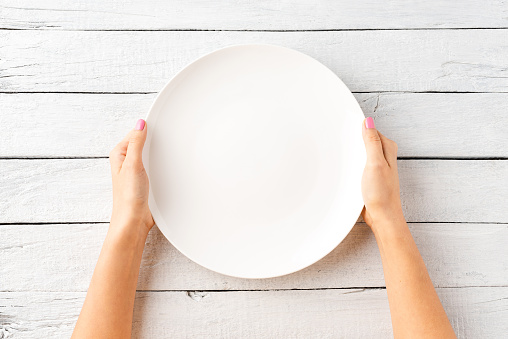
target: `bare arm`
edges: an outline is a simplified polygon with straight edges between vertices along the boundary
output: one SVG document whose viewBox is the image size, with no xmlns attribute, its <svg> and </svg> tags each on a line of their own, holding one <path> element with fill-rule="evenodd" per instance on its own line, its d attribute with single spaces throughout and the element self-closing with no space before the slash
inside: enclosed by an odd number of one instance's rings
<svg viewBox="0 0 508 339">
<path fill-rule="evenodd" d="M 412 237 L 402 212 L 399 189 L 399 182 L 397 168 L 397 145 L 376 130 L 372 119 L 368 117 L 365 121 L 362 131 L 367 152 L 367 161 L 362 180 L 362 191 L 365 204 L 365 208 L 363 213 L 364 219 L 374 232 L 381 256 L 390 308 L 393 329 L 395 338 L 456 338 L 455 334 L 437 295 L 429 276 L 422 258 Z"/>
<path fill-rule="evenodd" d="M 96 266 L 84 304 L 71 338 L 129 338 L 131 334 L 134 299 L 142 254 L 147 235 L 154 223 L 148 207 L 148 179 L 141 160 L 142 151 L 146 137 L 146 127 L 144 121 L 140 120 L 134 129 L 115 148 L 110 154 L 110 159 L 113 184 L 113 212 L 107 235 Z"/>
</svg>

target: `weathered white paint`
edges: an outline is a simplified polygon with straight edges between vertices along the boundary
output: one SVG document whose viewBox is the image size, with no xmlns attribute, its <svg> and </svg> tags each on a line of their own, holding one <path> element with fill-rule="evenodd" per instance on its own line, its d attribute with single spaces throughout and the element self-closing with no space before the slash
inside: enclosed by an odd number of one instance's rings
<svg viewBox="0 0 508 339">
<path fill-rule="evenodd" d="M 141 266 L 138 290 L 261 290 L 372 287 L 385 286 L 379 254 L 373 234 L 365 224 L 357 224 L 349 235 L 334 251 L 317 263 L 297 273 L 272 279 L 241 279 L 224 276 L 208 270 L 192 262 L 175 249 L 155 227 L 152 231 L 147 241 Z M 2 242 L 0 249 L 2 256 L 0 267 L 0 291 L 86 291 L 109 224 L 71 225 L 19 225 L 1 226 Z M 508 225 L 494 224 L 410 224 L 411 231 L 425 261 L 434 285 L 439 287 L 490 286 L 508 286 L 508 256 L 502 254 L 508 241 Z"/>
<path fill-rule="evenodd" d="M 498 127 L 501 125 L 508 125 L 508 102 L 505 94 L 493 93 L 472 94 L 442 93 L 382 93 L 377 95 L 371 94 L 355 94 L 366 115 L 374 118 L 376 126 L 381 132 L 398 143 L 399 149 L 398 156 L 411 157 L 508 157 L 508 140 L 507 133 Z"/>
<path fill-rule="evenodd" d="M 489 0 L 481 2 L 473 0 L 466 0 L 459 3 L 436 0 L 407 2 L 400 0 L 390 1 L 376 0 L 353 2 L 345 0 L 332 0 L 318 1 L 302 0 L 290 1 L 250 0 L 213 2 L 198 0 L 174 0 L 170 1 L 158 0 L 132 1 L 111 0 L 107 1 L 93 0 L 66 1 L 56 0 L 26 0 L 22 1 L 4 0 L 1 10 L 2 16 L 0 28 L 31 29 L 79 29 L 90 30 L 115 29 L 119 30 L 130 29 L 225 29 L 248 30 L 367 29 L 405 28 L 494 27 L 508 27 L 507 6 L 504 1 Z"/>
<path fill-rule="evenodd" d="M 2 113 L 8 118 L 2 120 L 2 138 L 0 138 L 0 157 L 60 157 L 107 156 L 112 147 L 133 127 L 137 119 L 145 116 L 156 94 L 80 94 L 58 93 L 48 94 L 32 93 L 24 94 L 0 94 L 0 105 Z M 508 157 L 508 140 L 505 129 L 498 127 L 508 125 L 508 116 L 507 111 L 508 93 L 469 93 L 465 94 L 435 93 L 357 93 L 356 96 L 366 116 L 374 116 L 377 127 L 386 135 L 397 141 L 399 145 L 399 156 L 408 157 Z"/>
<path fill-rule="evenodd" d="M 499 0 L 450 2 L 434 0 L 408 3 L 400 1 L 227 1 L 175 0 L 119 1 L 4 0 L 0 6 L 0 27 L 32 31 L 0 30 L 0 92 L 152 92 L 146 95 L 0 94 L 1 157 L 42 157 L 105 156 L 139 116 L 143 118 L 156 92 L 181 68 L 202 54 L 230 44 L 259 42 L 285 45 L 311 55 L 332 69 L 355 92 L 508 92 L 508 30 L 434 30 L 438 28 L 508 28 L 507 3 Z M 392 337 L 385 290 L 339 290 L 329 288 L 384 286 L 377 247 L 368 227 L 360 223 L 337 249 L 318 263 L 294 275 L 268 280 L 241 280 L 218 275 L 189 261 L 169 244 L 157 229 L 152 232 L 145 250 L 138 290 L 188 290 L 197 292 L 139 292 L 135 309 L 134 337 L 151 338 L 209 337 L 242 338 L 267 337 L 287 338 Z M 63 224 L 59 225 L 0 225 L 0 334 L 0 338 L 70 337 L 108 224 Z M 454 288 L 437 289 L 459 338 L 498 338 L 508 333 L 507 258 L 503 245 L 507 240 L 507 224 L 410 224 L 435 285 Z M 507 157 L 507 141 L 503 127 L 506 123 L 506 94 L 368 93 L 356 95 L 367 115 L 375 117 L 377 127 L 399 143 L 401 157 Z M 0 160 L 0 223 L 108 221 L 111 207 L 109 167 L 106 159 L 88 160 Z M 405 216 L 414 221 L 508 222 L 506 204 L 508 161 L 428 161 L 399 161 Z M 379 29 L 429 28 L 433 30 L 401 31 L 282 32 L 99 32 L 83 32 L 78 30 L 162 30 L 183 29 L 212 30 L 288 30 Z M 203 290 L 271 290 L 241 292 L 198 292 Z M 296 289 L 327 288 L 323 290 L 292 291 Z M 506 286 L 475 288 L 470 286 Z"/>
<path fill-rule="evenodd" d="M 109 220 L 111 208 L 111 189 L 109 164 L 107 159 L 66 159 L 48 160 L 0 160 L 1 175 L 0 180 L 0 223 L 63 222 L 104 222 Z M 505 178 L 508 171 L 508 161 L 483 160 L 399 160 L 399 170 L 402 201 L 406 219 L 411 222 L 508 222 L 508 211 L 505 207 L 505 202 L 508 195 L 508 182 Z"/>
<path fill-rule="evenodd" d="M 136 297 L 133 328 L 133 338 L 373 338 L 391 338 L 392 332 L 386 290 L 347 289 L 343 290 L 268 291 L 214 292 L 138 292 Z M 85 296 L 85 292 L 0 292 L 0 336 L 14 339 L 27 338 L 66 338 L 70 336 Z M 444 307 L 459 338 L 502 338 L 508 330 L 506 319 L 508 315 L 508 287 L 487 288 L 436 289 Z"/>
<path fill-rule="evenodd" d="M 0 138 L 0 157 L 90 157 L 107 156 L 111 150 L 135 124 L 137 119 L 145 117 L 156 94 L 72 94 L 66 93 L 46 94 L 28 94 L 0 94 L 0 105 L 2 113 L 8 118 L 1 121 L 7 125 L 2 133 L 4 137 Z"/>
<path fill-rule="evenodd" d="M 246 292 L 206 293 L 197 296 L 197 301 L 182 293 L 175 295 L 168 293 L 155 296 L 151 293 L 139 293 L 136 302 L 134 337 L 148 338 L 161 336 L 174 337 L 280 338 L 392 338 L 392 332 L 387 299 L 385 290 L 356 290 Z M 506 321 L 499 321 L 508 315 L 508 288 L 464 288 L 462 289 L 437 289 L 443 305 L 459 338 L 497 338 L 504 335 L 508 329 Z M 174 312 L 190 304 L 181 312 Z"/>
<path fill-rule="evenodd" d="M 154 31 L 147 32 L 131 31 L 18 31 L 14 30 L 0 31 L 0 58 L 2 62 L 0 74 L 0 92 L 156 92 L 180 69 L 203 54 L 228 45 L 244 43 L 272 43 L 294 48 L 319 60 L 342 78 L 352 91 L 362 92 L 383 91 L 433 91 L 508 92 L 508 78 L 505 73 L 508 68 L 508 35 L 506 30 L 486 30 L 346 31 L 302 32 Z"/>
<path fill-rule="evenodd" d="M 23 222 L 38 222 L 53 221 L 57 222 L 80 221 L 108 221 L 111 211 L 112 203 L 110 169 L 108 159 L 92 159 L 80 160 L 75 159 L 71 160 L 0 160 L 0 168 L 2 172 L 0 180 L 0 223 Z"/>
</svg>

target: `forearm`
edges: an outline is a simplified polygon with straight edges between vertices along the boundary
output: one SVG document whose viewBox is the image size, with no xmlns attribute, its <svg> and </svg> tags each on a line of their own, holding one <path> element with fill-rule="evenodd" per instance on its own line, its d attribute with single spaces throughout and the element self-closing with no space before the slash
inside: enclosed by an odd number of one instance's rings
<svg viewBox="0 0 508 339">
<path fill-rule="evenodd" d="M 123 338 L 130 337 L 131 331 L 134 300 L 141 259 L 145 241 L 148 232 L 139 227 L 137 232 L 127 231 L 125 227 L 118 227 L 124 225 L 114 225 L 112 221 L 96 266 L 84 304 L 73 334 L 72 338 Z"/>
<path fill-rule="evenodd" d="M 422 258 L 420 254 L 403 217 L 394 217 L 390 220 L 387 220 L 373 228 L 381 255 L 395 338 L 455 338 L 455 335 L 433 286 Z"/>
</svg>

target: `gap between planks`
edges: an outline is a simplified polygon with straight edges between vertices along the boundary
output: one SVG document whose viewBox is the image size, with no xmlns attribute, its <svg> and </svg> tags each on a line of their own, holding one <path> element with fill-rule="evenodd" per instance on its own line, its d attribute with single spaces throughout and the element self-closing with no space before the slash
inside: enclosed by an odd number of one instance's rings
<svg viewBox="0 0 508 339">
<path fill-rule="evenodd" d="M 356 290 L 348 293 L 356 293 L 361 292 L 367 290 L 386 290 L 386 286 L 364 287 L 350 286 L 352 287 L 334 287 L 312 288 L 300 288 L 278 289 L 235 289 L 225 290 L 211 289 L 189 290 L 136 290 L 136 292 L 155 293 L 188 292 L 186 293 L 199 292 L 215 293 L 242 292 L 280 292 L 303 291 L 316 291 L 339 290 Z M 508 287 L 508 285 L 497 285 L 487 286 L 452 286 L 434 287 L 440 289 L 456 289 L 479 288 L 504 288 Z M 58 293 L 61 291 L 50 291 L 50 293 Z M 20 292 L 18 291 L 12 291 L 15 292 Z"/>
<path fill-rule="evenodd" d="M 139 92 L 133 91 L 1 91 L 0 89 L 0 94 L 13 94 L 11 95 L 20 94 L 70 94 L 68 95 L 77 94 L 86 94 L 109 95 L 118 95 L 153 94 L 151 95 L 160 93 L 156 91 Z M 351 94 L 372 94 L 376 95 L 389 94 L 503 94 L 508 93 L 508 91 L 482 91 L 478 92 L 468 91 L 404 91 L 384 90 L 382 91 L 352 91 Z"/>
<path fill-rule="evenodd" d="M 277 289 L 232 289 L 228 290 L 210 289 L 194 289 L 190 290 L 184 289 L 173 289 L 169 290 L 161 289 L 137 289 L 135 293 L 186 293 L 189 297 L 193 293 L 231 293 L 254 292 L 295 292 L 302 291 L 300 292 L 311 291 L 338 291 L 342 290 L 346 291 L 349 290 L 351 291 L 344 294 L 356 293 L 360 293 L 365 291 L 386 290 L 386 286 L 368 287 L 362 287 L 352 286 L 350 287 L 337 287 L 315 288 L 299 288 Z M 507 288 L 508 285 L 494 285 L 490 286 L 453 286 L 433 287 L 436 289 L 459 289 L 482 288 Z M 68 293 L 79 293 L 81 292 L 69 291 L 36 290 L 37 293 L 51 293 L 55 294 Z M 0 293 L 11 293 L 34 292 L 30 290 L 20 291 L 19 290 L 13 291 L 5 290 L 7 291 L 0 291 Z"/>
<path fill-rule="evenodd" d="M 69 225 L 92 224 L 109 224 L 109 221 L 69 221 L 67 222 L 14 222 L 0 223 L 0 227 L 3 226 L 14 226 L 21 225 L 19 226 L 38 225 Z M 508 225 L 508 222 L 502 222 L 480 221 L 411 221 L 410 224 L 483 224 Z M 363 222 L 357 222 L 357 224 L 366 224 Z"/>
<path fill-rule="evenodd" d="M 58 31 L 81 32 L 268 32 L 278 33 L 309 32 L 339 32 L 362 31 L 444 31 L 467 30 L 506 30 L 508 27 L 463 27 L 451 28 L 447 27 L 439 28 L 427 28 L 423 27 L 409 28 L 360 28 L 356 29 L 352 28 L 342 29 L 280 29 L 194 29 L 190 28 L 172 29 L 55 29 L 51 27 L 47 28 L 0 28 L 0 31 L 4 30 L 9 31 Z"/>
<path fill-rule="evenodd" d="M 231 289 L 227 290 L 213 289 L 137 289 L 136 293 L 179 293 L 184 292 L 188 294 L 191 293 L 198 293 L 202 292 L 211 293 L 224 293 L 247 292 L 281 292 L 304 291 L 321 291 L 344 290 L 353 290 L 347 293 L 357 293 L 369 290 L 386 290 L 386 286 L 362 287 L 354 286 L 348 287 L 338 287 L 304 288 L 297 288 L 251 289 Z M 437 289 L 458 289 L 481 288 L 507 288 L 508 285 L 480 285 L 476 286 L 444 286 L 434 287 Z M 37 290 L 36 293 L 53 293 L 57 294 L 64 293 L 74 293 L 87 292 L 85 291 L 69 291 Z M 7 290 L 2 290 L 0 293 L 14 293 L 31 292 L 31 290 L 21 291 L 17 290 L 13 291 Z"/>
<path fill-rule="evenodd" d="M 37 156 L 33 157 L 29 156 L 25 156 L 19 157 L 13 156 L 11 157 L 0 157 L 0 160 L 69 160 L 76 159 L 80 160 L 93 159 L 109 159 L 108 156 L 54 156 Z M 469 160 L 498 160 L 502 161 L 504 160 L 508 160 L 508 157 L 438 157 L 403 157 L 397 157 L 397 160 L 407 161 L 416 160 L 436 160 L 440 161 L 441 160 L 445 161 L 450 160 L 456 160 L 460 161 Z"/>
</svg>

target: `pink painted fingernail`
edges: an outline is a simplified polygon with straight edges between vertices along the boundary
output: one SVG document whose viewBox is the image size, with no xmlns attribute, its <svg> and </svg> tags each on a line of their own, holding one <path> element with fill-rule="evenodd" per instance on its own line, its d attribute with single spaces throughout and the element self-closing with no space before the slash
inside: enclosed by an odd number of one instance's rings
<svg viewBox="0 0 508 339">
<path fill-rule="evenodd" d="M 375 125 L 373 119 L 370 117 L 369 117 L 365 119 L 365 124 L 366 128 L 375 128 Z"/>
<path fill-rule="evenodd" d="M 139 119 L 136 124 L 135 129 L 138 130 L 143 130 L 145 126 L 145 121 L 143 119 Z"/>
</svg>

